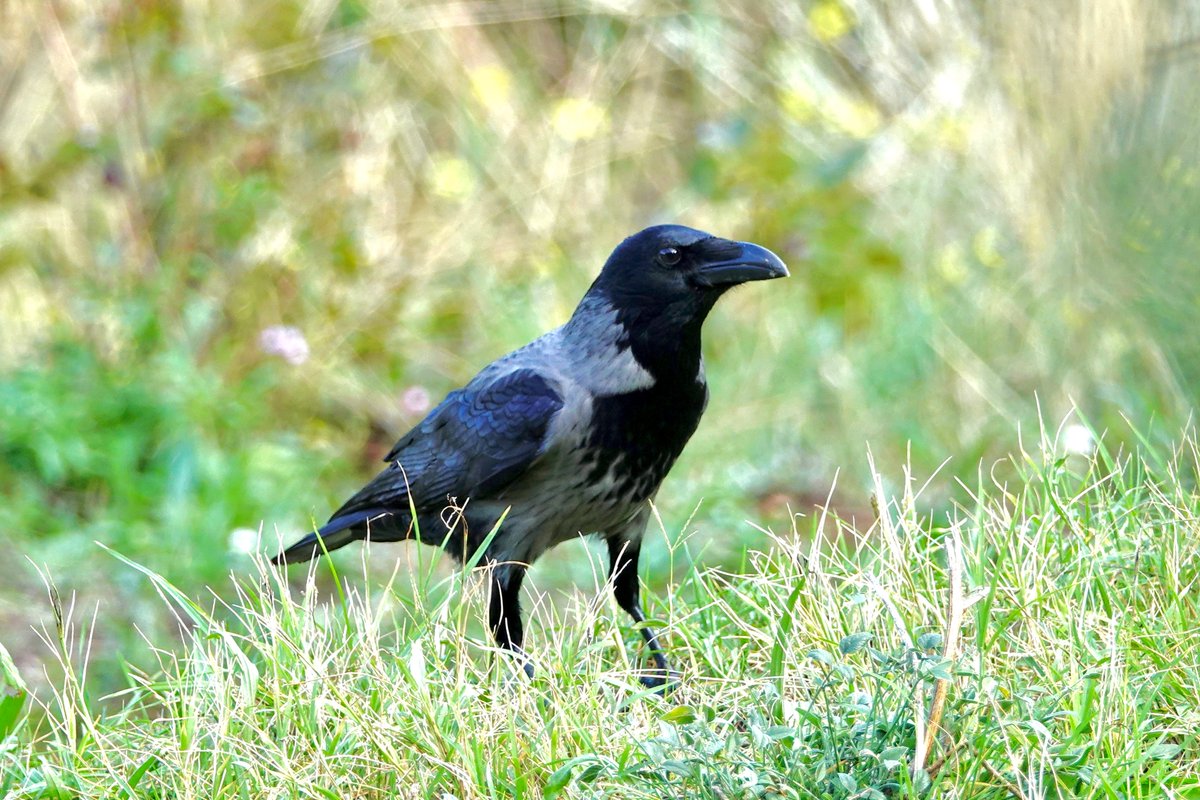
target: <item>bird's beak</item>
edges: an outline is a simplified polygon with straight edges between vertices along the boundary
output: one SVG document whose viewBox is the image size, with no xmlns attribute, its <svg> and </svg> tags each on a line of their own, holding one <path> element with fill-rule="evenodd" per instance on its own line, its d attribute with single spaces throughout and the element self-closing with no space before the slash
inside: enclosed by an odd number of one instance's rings
<svg viewBox="0 0 1200 800">
<path fill-rule="evenodd" d="M 714 253 L 718 260 L 706 260 L 696 269 L 696 277 L 701 284 L 710 287 L 728 287 L 746 282 L 786 277 L 790 274 L 785 265 L 779 257 L 769 250 L 753 243 L 731 241 L 723 243 L 720 254 Z"/>
</svg>

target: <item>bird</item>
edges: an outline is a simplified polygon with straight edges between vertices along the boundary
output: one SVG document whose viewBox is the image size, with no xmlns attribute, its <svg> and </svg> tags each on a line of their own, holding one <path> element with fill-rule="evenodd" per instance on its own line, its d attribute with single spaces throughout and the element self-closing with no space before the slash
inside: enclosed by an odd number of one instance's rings
<svg viewBox="0 0 1200 800">
<path fill-rule="evenodd" d="M 721 238 L 689 227 L 671 224 L 651 226 L 624 239 L 614 250 L 566 323 L 487 365 L 464 386 L 451 392 L 396 444 L 385 457 L 386 467 L 331 515 L 327 523 L 274 556 L 275 565 L 300 564 L 359 540 L 392 542 L 413 539 L 442 548 L 459 561 L 489 566 L 488 625 L 498 647 L 519 656 L 525 672 L 532 677 L 534 667 L 525 651 L 519 592 L 528 567 L 551 547 L 582 535 L 598 535 L 608 547 L 610 583 L 615 601 L 639 626 L 656 668 L 638 678 L 647 688 L 663 688 L 674 679 L 657 632 L 645 623 L 637 573 L 642 540 L 655 494 L 700 422 L 709 394 L 701 345 L 701 327 L 719 297 L 741 283 L 786 277 L 789 270 L 776 254 L 757 244 Z"/>
</svg>

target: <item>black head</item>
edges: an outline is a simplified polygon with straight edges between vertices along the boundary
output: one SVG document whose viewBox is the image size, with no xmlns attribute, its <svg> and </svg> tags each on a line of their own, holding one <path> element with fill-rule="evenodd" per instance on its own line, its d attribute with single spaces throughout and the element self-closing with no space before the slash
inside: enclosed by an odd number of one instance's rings
<svg viewBox="0 0 1200 800">
<path fill-rule="evenodd" d="M 744 282 L 788 276 L 787 268 L 777 256 L 759 245 L 722 239 L 694 229 L 675 225 L 652 226 L 626 239 L 614 250 L 575 315 L 587 318 L 595 312 L 596 304 L 613 311 L 638 362 L 658 378 L 675 373 L 691 378 L 697 374 L 700 360 L 700 328 L 717 299 L 727 290 Z"/>
<path fill-rule="evenodd" d="M 593 291 L 601 292 L 617 309 L 652 315 L 656 309 L 689 316 L 698 315 L 701 321 L 721 294 L 734 286 L 750 281 L 784 277 L 789 274 L 782 261 L 769 250 L 754 244 L 722 239 L 701 231 L 678 225 L 660 225 L 645 229 L 625 239 L 612 253 L 593 286 Z"/>
</svg>

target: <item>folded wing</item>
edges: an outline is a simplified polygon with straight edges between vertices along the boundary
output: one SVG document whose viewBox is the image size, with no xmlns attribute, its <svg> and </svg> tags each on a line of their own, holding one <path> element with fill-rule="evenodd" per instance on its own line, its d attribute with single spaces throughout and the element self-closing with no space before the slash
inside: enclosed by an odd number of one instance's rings
<svg viewBox="0 0 1200 800">
<path fill-rule="evenodd" d="M 329 522 L 276 557 L 276 563 L 304 561 L 331 550 L 366 536 L 368 523 L 385 529 L 390 519 L 410 522 L 412 508 L 419 514 L 439 511 L 452 502 L 463 503 L 472 498 L 489 496 L 503 489 L 524 473 L 549 446 L 548 437 L 551 422 L 563 406 L 563 397 L 550 379 L 535 370 L 526 368 L 504 373 L 489 381 L 473 383 L 452 393 L 410 432 L 400 439 L 385 460 L 392 463 L 334 513 Z"/>
</svg>

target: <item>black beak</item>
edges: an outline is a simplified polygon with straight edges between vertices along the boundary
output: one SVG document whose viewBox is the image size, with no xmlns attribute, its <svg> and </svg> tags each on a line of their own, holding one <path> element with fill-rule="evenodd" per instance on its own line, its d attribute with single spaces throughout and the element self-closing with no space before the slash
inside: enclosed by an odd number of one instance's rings
<svg viewBox="0 0 1200 800">
<path fill-rule="evenodd" d="M 752 242 L 721 242 L 720 253 L 712 253 L 718 260 L 705 260 L 696 268 L 696 279 L 702 285 L 708 287 L 727 287 L 751 281 L 774 279 L 789 276 L 788 270 L 780 258 L 768 250 Z"/>
</svg>

